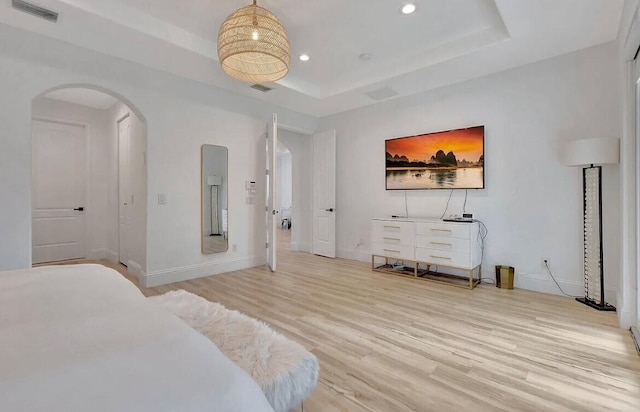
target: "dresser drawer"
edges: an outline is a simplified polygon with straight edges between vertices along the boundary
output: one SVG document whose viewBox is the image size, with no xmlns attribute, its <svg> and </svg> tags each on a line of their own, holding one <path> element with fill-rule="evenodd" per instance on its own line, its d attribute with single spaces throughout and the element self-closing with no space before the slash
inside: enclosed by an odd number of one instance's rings
<svg viewBox="0 0 640 412">
<path fill-rule="evenodd" d="M 435 222 L 420 222 L 416 224 L 416 231 L 418 235 L 434 236 L 455 238 L 470 239 L 471 227 L 472 223 L 451 223 L 445 222 L 441 223 Z"/>
<path fill-rule="evenodd" d="M 464 269 L 471 269 L 471 255 L 467 253 L 456 252 L 441 250 L 426 248 L 416 248 L 415 250 L 416 260 L 419 261 L 435 265 L 441 264 L 440 265 Z"/>
<path fill-rule="evenodd" d="M 456 252 L 466 253 L 470 253 L 470 240 L 461 238 L 437 236 L 416 235 L 416 247 Z"/>
<path fill-rule="evenodd" d="M 386 221 L 372 220 L 372 243 L 380 243 L 410 246 L 415 245 L 415 222 L 408 222 Z"/>
<path fill-rule="evenodd" d="M 414 260 L 415 256 L 415 249 L 413 246 L 391 245 L 376 242 L 372 244 L 372 254 L 374 255 L 387 257 L 401 259 Z"/>
</svg>

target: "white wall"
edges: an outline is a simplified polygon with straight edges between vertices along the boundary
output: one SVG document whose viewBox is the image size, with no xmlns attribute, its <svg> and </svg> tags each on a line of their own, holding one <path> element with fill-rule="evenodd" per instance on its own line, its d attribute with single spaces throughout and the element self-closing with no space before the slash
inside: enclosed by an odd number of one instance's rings
<svg viewBox="0 0 640 412">
<path fill-rule="evenodd" d="M 4 198 L 0 205 L 0 270 L 30 267 L 31 263 L 31 209 L 30 204 L 31 156 L 30 129 L 32 100 L 43 92 L 62 85 L 92 85 L 112 91 L 134 109 L 147 124 L 147 166 L 146 267 L 142 283 L 149 285 L 222 272 L 264 263 L 266 256 L 264 245 L 264 204 L 245 205 L 244 180 L 256 180 L 259 184 L 256 199 L 264 198 L 263 174 L 265 169 L 264 146 L 261 136 L 272 113 L 277 111 L 281 125 L 310 133 L 317 129 L 317 119 L 232 93 L 169 75 L 20 30 L 0 25 L 0 125 L 0 192 Z M 237 244 L 237 252 L 203 256 L 200 251 L 200 146 L 206 143 L 229 147 L 229 210 L 230 244 Z M 167 205 L 157 205 L 157 194 L 166 194 Z"/>
<path fill-rule="evenodd" d="M 312 141 L 310 136 L 279 129 L 278 132 L 278 140 L 282 142 L 290 151 L 292 159 L 292 221 L 291 244 L 292 250 L 311 252 L 312 222 Z"/>
<path fill-rule="evenodd" d="M 384 140 L 391 138 L 485 124 L 485 165 L 486 190 L 470 190 L 466 210 L 485 223 L 489 230 L 483 267 L 485 276 L 494 277 L 494 264 L 507 264 L 516 267 L 516 286 L 558 294 L 557 289 L 542 267 L 541 257 L 547 258 L 554 274 L 567 292 L 578 295 L 583 294 L 582 267 L 582 190 L 581 169 L 565 167 L 559 156 L 559 149 L 565 141 L 591 137 L 618 137 L 620 133 L 620 98 L 616 46 L 611 43 L 428 93 L 420 94 L 321 119 L 320 130 L 335 128 L 337 133 L 337 227 L 338 255 L 368 261 L 370 248 L 370 219 L 375 216 L 404 215 L 404 192 L 385 190 Z M 604 219 L 605 263 L 607 296 L 613 297 L 617 288 L 619 268 L 619 167 L 604 166 Z M 449 191 L 407 191 L 409 216 L 441 216 Z M 464 191 L 453 193 L 449 213 L 462 213 Z M 365 246 L 356 248 L 360 241 Z"/>
<path fill-rule="evenodd" d="M 110 114 L 108 110 L 101 110 L 42 97 L 33 101 L 33 118 L 85 125 L 88 130 L 89 162 L 89 181 L 87 197 L 88 202 L 85 207 L 86 227 L 87 232 L 86 241 L 87 257 L 91 259 L 108 259 L 115 260 L 117 256 L 117 248 L 113 245 L 114 237 L 113 230 L 118 221 L 112 218 L 113 212 L 110 208 L 109 190 L 113 183 L 111 179 L 111 166 L 116 159 L 111 148 L 114 139 L 109 122 Z"/>
</svg>

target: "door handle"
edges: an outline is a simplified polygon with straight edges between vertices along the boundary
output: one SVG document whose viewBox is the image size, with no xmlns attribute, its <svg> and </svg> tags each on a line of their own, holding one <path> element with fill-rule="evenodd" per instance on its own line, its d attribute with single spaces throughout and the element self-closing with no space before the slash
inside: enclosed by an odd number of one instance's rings
<svg viewBox="0 0 640 412">
<path fill-rule="evenodd" d="M 330 212 L 334 212 L 334 209 L 332 208 L 328 208 L 330 209 L 325 209 L 325 211 Z"/>
<path fill-rule="evenodd" d="M 276 210 L 272 210 L 272 215 L 274 215 L 278 214 L 278 211 Z"/>
<path fill-rule="evenodd" d="M 77 208 L 72 209 L 75 211 L 84 211 L 84 207 L 79 207 Z"/>
</svg>

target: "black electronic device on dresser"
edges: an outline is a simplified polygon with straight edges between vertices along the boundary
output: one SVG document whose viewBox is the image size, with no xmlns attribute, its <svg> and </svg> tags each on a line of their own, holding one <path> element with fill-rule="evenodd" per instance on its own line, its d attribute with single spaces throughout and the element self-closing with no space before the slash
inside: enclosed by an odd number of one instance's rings
<svg viewBox="0 0 640 412">
<path fill-rule="evenodd" d="M 474 222 L 473 215 L 464 212 L 462 217 L 456 217 L 446 218 L 442 219 L 443 221 L 448 222 L 471 223 Z"/>
</svg>

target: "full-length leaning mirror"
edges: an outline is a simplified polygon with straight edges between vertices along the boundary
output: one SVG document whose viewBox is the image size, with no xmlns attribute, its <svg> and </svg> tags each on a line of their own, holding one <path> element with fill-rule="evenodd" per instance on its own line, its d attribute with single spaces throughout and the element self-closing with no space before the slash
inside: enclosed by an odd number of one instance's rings
<svg viewBox="0 0 640 412">
<path fill-rule="evenodd" d="M 211 145 L 203 145 L 201 149 L 201 182 L 202 238 L 202 254 L 210 254 L 224 252 L 228 250 L 228 151 L 226 147 Z"/>
</svg>

